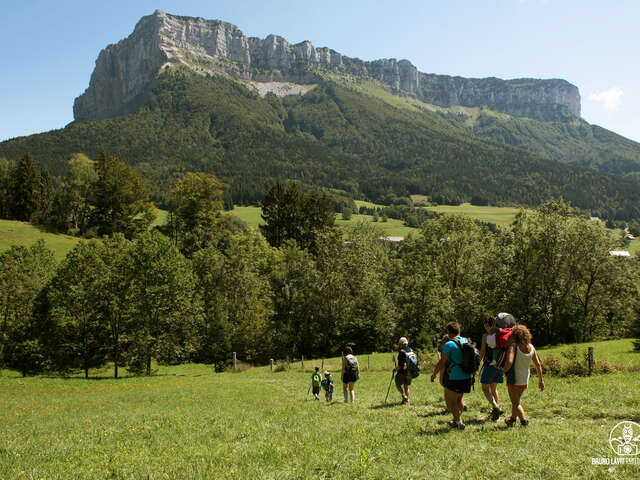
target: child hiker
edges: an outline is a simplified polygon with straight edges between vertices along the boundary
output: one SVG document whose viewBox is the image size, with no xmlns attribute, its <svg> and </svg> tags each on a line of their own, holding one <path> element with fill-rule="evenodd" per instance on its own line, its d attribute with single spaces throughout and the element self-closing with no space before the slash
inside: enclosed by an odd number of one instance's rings
<svg viewBox="0 0 640 480">
<path fill-rule="evenodd" d="M 325 398 L 327 402 L 331 402 L 334 389 L 333 380 L 330 372 L 325 370 L 324 375 L 325 378 L 321 381 L 321 385 L 325 392 Z"/>
<path fill-rule="evenodd" d="M 319 400 L 318 396 L 320 392 L 320 388 L 322 379 L 320 374 L 319 373 L 319 367 L 315 365 L 315 370 L 313 374 L 312 375 L 312 392 L 315 400 Z"/>
</svg>

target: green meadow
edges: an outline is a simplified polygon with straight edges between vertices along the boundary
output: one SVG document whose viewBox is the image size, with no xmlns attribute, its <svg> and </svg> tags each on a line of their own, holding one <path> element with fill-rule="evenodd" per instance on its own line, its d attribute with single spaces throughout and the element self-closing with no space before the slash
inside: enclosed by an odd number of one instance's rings
<svg viewBox="0 0 640 480">
<path fill-rule="evenodd" d="M 78 377 L 21 377 L 5 370 L 0 378 L 0 478 L 56 479 L 219 478 L 309 479 L 464 478 L 639 478 L 640 465 L 593 465 L 592 458 L 616 458 L 608 445 L 610 430 L 622 420 L 640 421 L 638 371 L 627 371 L 591 377 L 547 378 L 544 393 L 535 388 L 535 378 L 523 397 L 523 405 L 531 420 L 530 426 L 509 428 L 501 421 L 488 421 L 488 406 L 479 388 L 465 397 L 469 410 L 462 416 L 468 426 L 464 432 L 448 428 L 441 387 L 429 381 L 429 370 L 413 381 L 411 407 L 400 406 L 398 392 L 391 390 L 388 405 L 383 401 L 391 378 L 392 355 L 388 354 L 359 355 L 362 373 L 356 385 L 356 404 L 343 404 L 337 359 L 324 360 L 324 367 L 333 371 L 336 387 L 333 403 L 315 402 L 308 393 L 312 366 L 323 360 L 292 363 L 289 370 L 271 373 L 269 367 L 252 368 L 238 373 L 215 373 L 206 365 L 159 367 L 155 376 L 109 379 L 110 370 L 94 371 L 89 381 Z M 631 340 L 595 343 L 596 355 L 629 367 L 640 363 L 640 354 L 631 353 Z M 541 350 L 542 356 L 566 350 L 565 346 Z M 506 398 L 504 386 L 499 391 Z"/>
<path fill-rule="evenodd" d="M 521 209 L 517 207 L 502 207 L 480 206 L 475 206 L 468 203 L 464 203 L 456 206 L 447 206 L 445 205 L 429 207 L 424 207 L 430 210 L 446 214 L 456 214 L 465 215 L 475 219 L 503 226 L 511 224 L 514 220 L 516 215 Z"/>
<path fill-rule="evenodd" d="M 418 229 L 407 227 L 401 220 L 389 219 L 384 223 L 381 219 L 375 223 L 379 228 L 383 236 L 399 236 L 406 237 L 412 232 L 417 233 Z M 263 223 L 261 216 L 261 209 L 258 207 L 242 207 L 236 206 L 230 213 L 239 218 L 252 228 L 256 228 Z M 336 225 L 342 227 L 354 226 L 361 222 L 373 222 L 371 216 L 353 214 L 350 220 L 343 220 L 341 214 L 336 214 Z M 359 205 L 366 202 L 355 202 Z"/>
<path fill-rule="evenodd" d="M 23 222 L 8 220 L 0 220 L 0 252 L 9 249 L 11 245 L 30 245 L 41 239 L 44 241 L 47 247 L 53 250 L 55 257 L 58 262 L 62 260 L 70 250 L 72 250 L 79 240 L 77 237 L 51 233 L 27 222 Z"/>
</svg>

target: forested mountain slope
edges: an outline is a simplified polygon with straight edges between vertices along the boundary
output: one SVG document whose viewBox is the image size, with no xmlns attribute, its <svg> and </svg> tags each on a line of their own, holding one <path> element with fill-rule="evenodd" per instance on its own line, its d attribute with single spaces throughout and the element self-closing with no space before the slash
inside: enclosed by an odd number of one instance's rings
<svg viewBox="0 0 640 480">
<path fill-rule="evenodd" d="M 567 165 L 545 157 L 546 152 L 535 154 L 502 142 L 484 122 L 482 111 L 474 118 L 475 126 L 449 112 L 431 111 L 427 108 L 405 108 L 329 79 L 322 80 L 305 94 L 280 97 L 270 94 L 262 97 L 240 82 L 221 75 L 202 76 L 183 68 L 165 68 L 158 74 L 149 100 L 133 114 L 101 120 L 73 123 L 63 129 L 7 141 L 0 144 L 0 155 L 15 161 L 28 150 L 56 176 L 63 175 L 69 155 L 82 151 L 93 158 L 104 149 L 134 166 L 142 173 L 160 203 L 176 178 L 189 170 L 208 171 L 229 183 L 236 204 L 259 201 L 267 185 L 275 178 L 297 179 L 304 184 L 335 188 L 376 201 L 383 201 L 390 195 L 426 194 L 442 202 L 468 200 L 474 195 L 494 204 L 502 202 L 535 205 L 549 198 L 561 196 L 575 205 L 604 216 L 621 218 L 640 217 L 640 183 L 630 178 L 599 173 L 591 169 Z"/>
</svg>

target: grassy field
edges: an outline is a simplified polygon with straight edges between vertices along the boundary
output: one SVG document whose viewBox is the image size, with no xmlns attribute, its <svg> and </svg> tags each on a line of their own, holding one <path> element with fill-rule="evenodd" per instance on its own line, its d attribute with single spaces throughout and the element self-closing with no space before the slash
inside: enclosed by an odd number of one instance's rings
<svg viewBox="0 0 640 480">
<path fill-rule="evenodd" d="M 95 372 L 95 379 L 40 377 L 21 378 L 12 372 L 2 372 L 0 383 L 0 478 L 243 478 L 295 479 L 306 478 L 374 479 L 393 478 L 639 478 L 640 465 L 592 465 L 592 458 L 614 457 L 608 445 L 609 433 L 620 420 L 640 421 L 638 372 L 626 372 L 587 378 L 548 378 L 544 393 L 532 387 L 524 394 L 523 405 L 532 419 L 529 428 L 507 428 L 504 423 L 487 421 L 488 409 L 479 389 L 466 396 L 469 411 L 465 413 L 466 431 L 450 431 L 439 385 L 430 383 L 426 371 L 412 384 L 412 406 L 399 406 L 397 392 L 391 391 L 389 406 L 383 402 L 390 378 L 391 354 L 371 355 L 371 370 L 367 372 L 367 355 L 359 356 L 363 372 L 356 386 L 356 404 L 341 402 L 341 385 L 336 372 L 336 391 L 333 403 L 313 402 L 307 394 L 312 362 L 306 362 L 306 372 L 297 363 L 286 372 L 270 373 L 266 366 L 239 373 L 214 374 L 209 366 L 195 365 L 159 368 L 158 375 L 148 378 L 109 379 L 109 371 Z M 625 364 L 640 363 L 640 355 L 631 353 L 631 341 L 596 343 L 596 356 L 609 354 Z M 326 360 L 325 367 L 337 371 L 338 359 Z M 563 347 L 543 351 L 557 354 Z"/>
<path fill-rule="evenodd" d="M 447 214 L 455 214 L 466 215 L 478 220 L 493 223 L 504 226 L 511 224 L 515 218 L 516 214 L 522 209 L 515 207 L 502 207 L 480 206 L 474 206 L 467 203 L 456 206 L 447 206 L 445 205 L 429 207 L 424 207 L 430 210 Z"/>
<path fill-rule="evenodd" d="M 0 252 L 9 249 L 11 245 L 22 245 L 27 246 L 31 245 L 40 239 L 44 240 L 47 247 L 53 250 L 57 261 L 61 261 L 71 249 L 72 250 L 79 240 L 75 237 L 50 233 L 26 222 L 22 222 L 6 220 L 0 220 Z"/>
<path fill-rule="evenodd" d="M 418 229 L 406 227 L 401 220 L 389 219 L 386 223 L 381 220 L 375 223 L 381 231 L 381 235 L 388 236 L 399 236 L 406 237 L 411 232 L 417 233 Z M 236 216 L 253 228 L 257 228 L 257 226 L 263 223 L 261 216 L 261 209 L 258 207 L 240 207 L 236 206 L 230 213 Z M 336 225 L 342 227 L 354 226 L 360 222 L 372 222 L 372 217 L 363 215 L 353 214 L 351 219 L 347 221 L 342 219 L 341 214 L 336 214 Z M 358 202 L 357 203 L 370 205 L 365 202 Z"/>
</svg>

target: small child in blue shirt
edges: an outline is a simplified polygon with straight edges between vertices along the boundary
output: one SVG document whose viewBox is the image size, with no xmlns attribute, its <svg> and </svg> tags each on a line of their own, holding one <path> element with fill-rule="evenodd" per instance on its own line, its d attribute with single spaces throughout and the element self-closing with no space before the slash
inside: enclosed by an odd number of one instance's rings
<svg viewBox="0 0 640 480">
<path fill-rule="evenodd" d="M 330 371 L 324 371 L 324 378 L 321 382 L 322 387 L 325 391 L 325 398 L 327 402 L 332 401 L 332 397 L 334 388 L 333 380 Z"/>
</svg>

